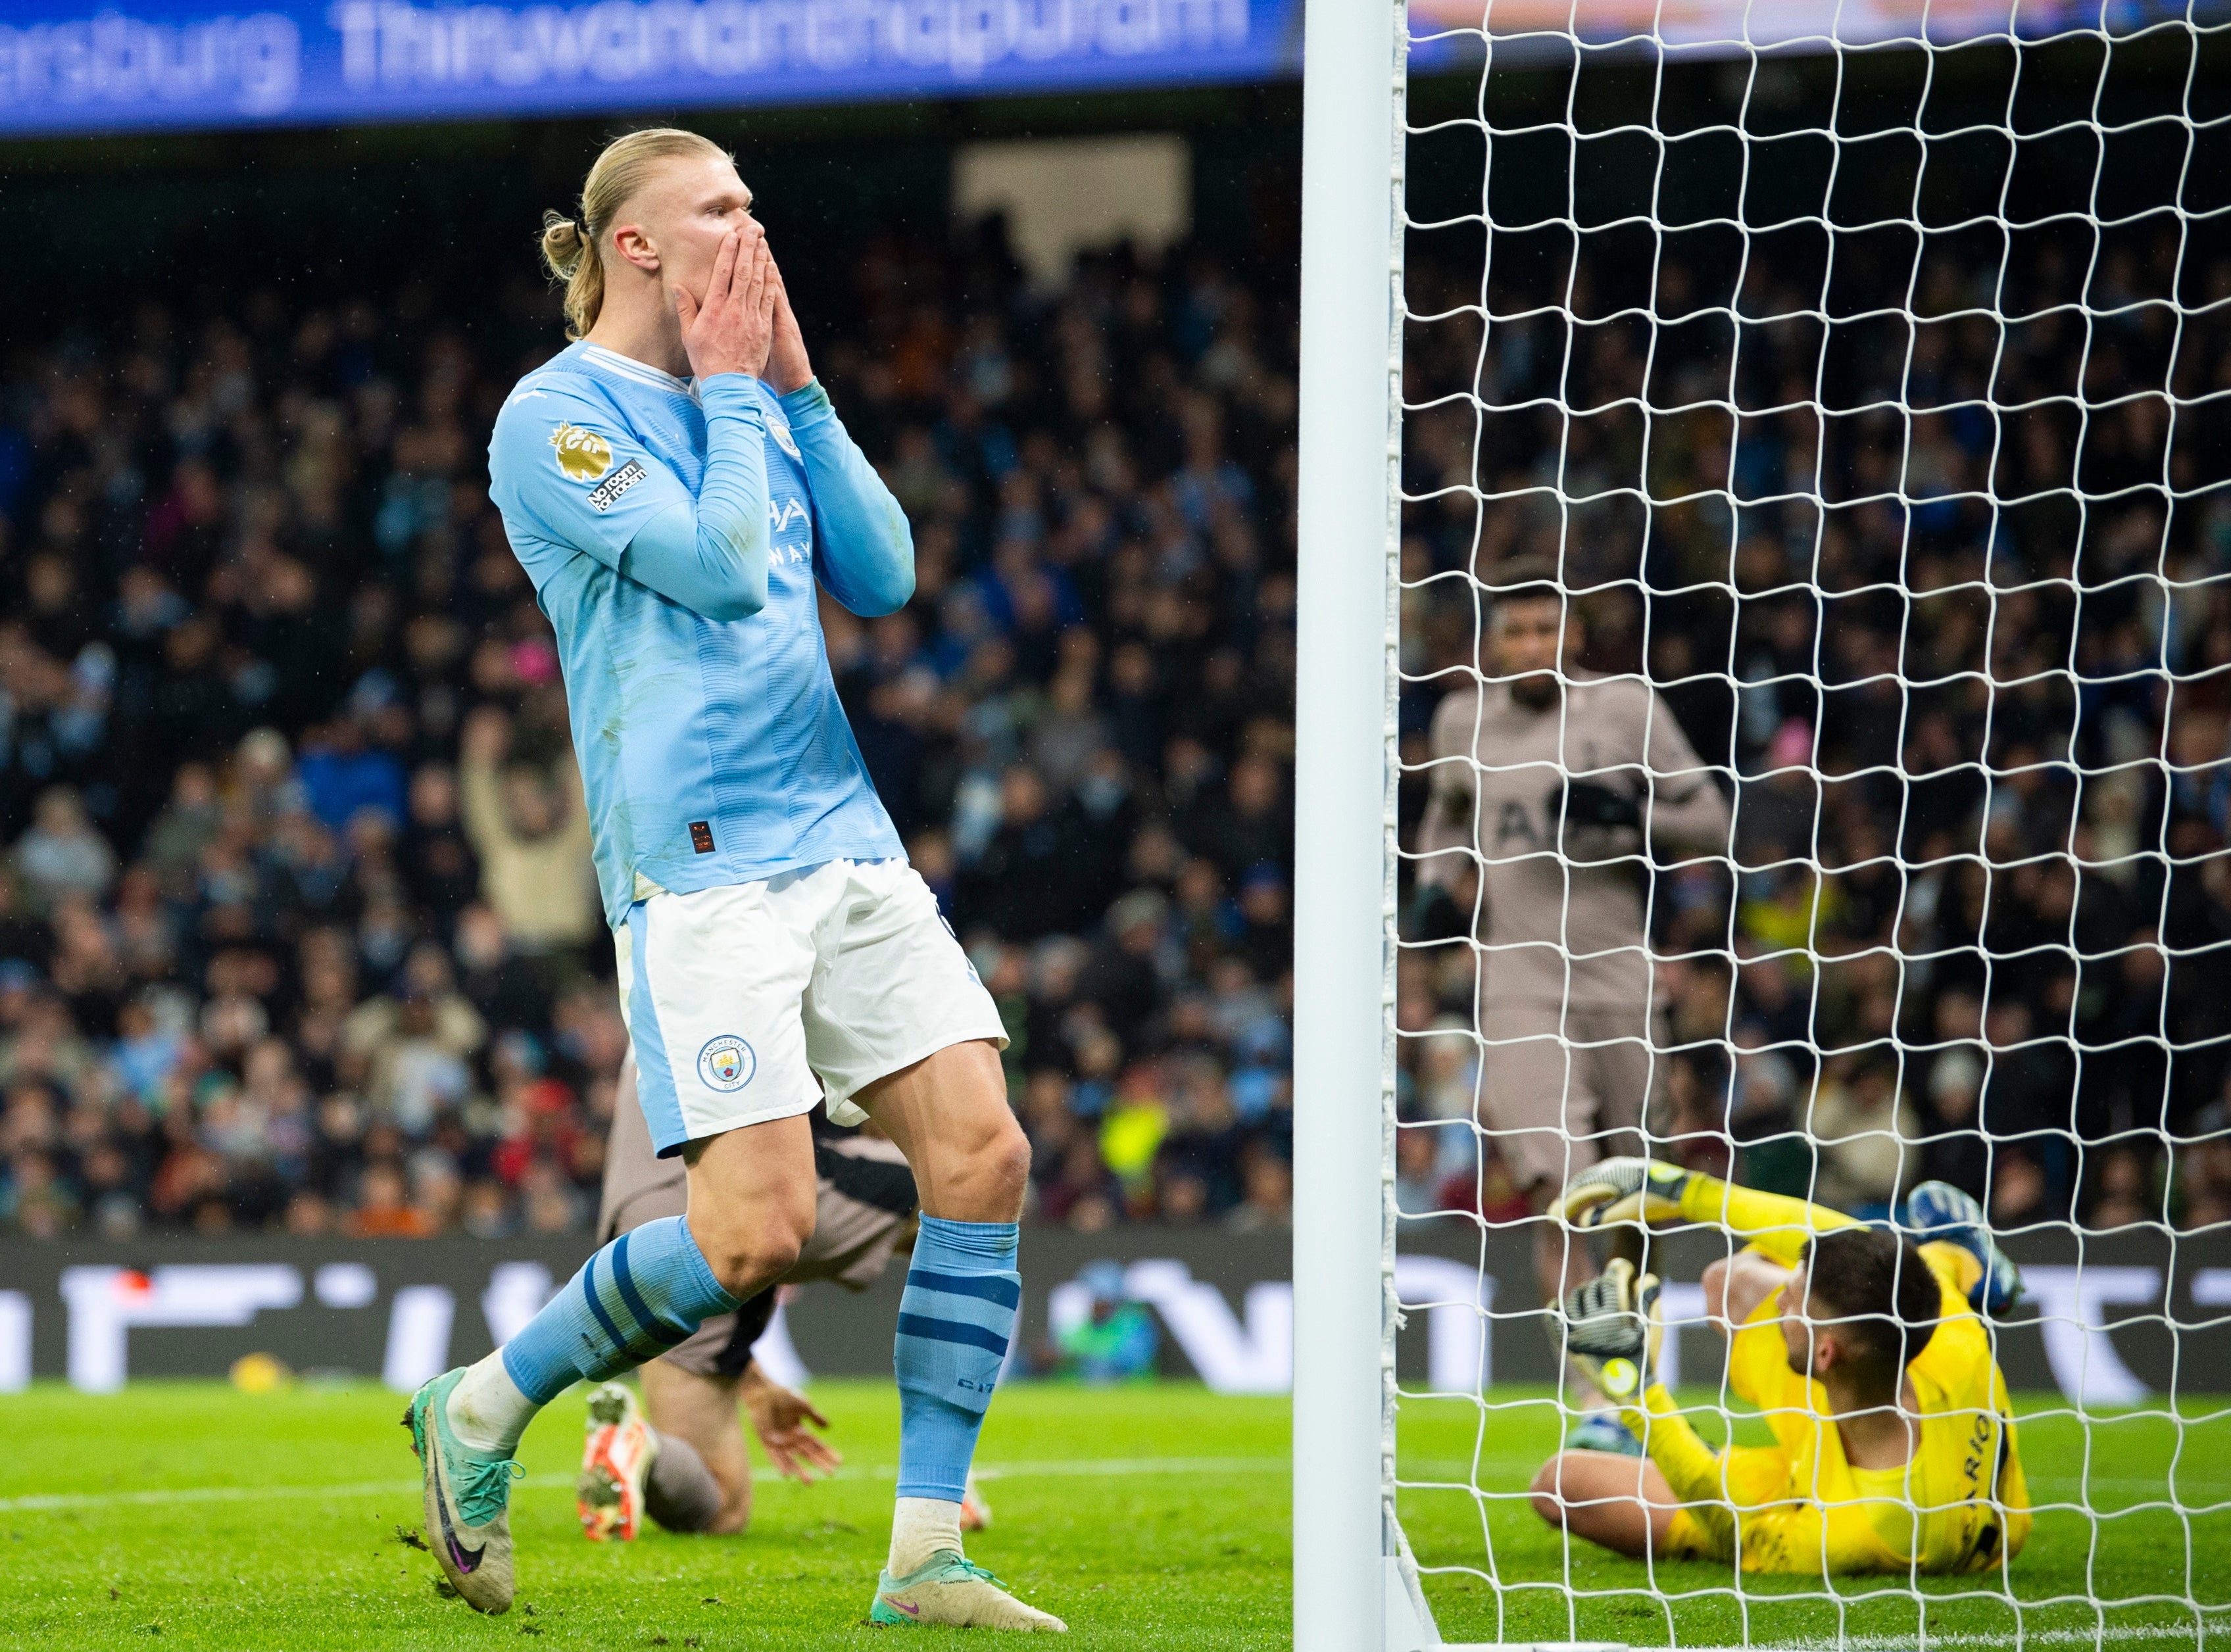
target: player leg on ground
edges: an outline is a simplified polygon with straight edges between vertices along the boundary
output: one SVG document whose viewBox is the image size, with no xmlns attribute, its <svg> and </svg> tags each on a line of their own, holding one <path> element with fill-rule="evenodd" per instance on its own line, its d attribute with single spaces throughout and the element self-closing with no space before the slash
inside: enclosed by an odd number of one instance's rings
<svg viewBox="0 0 2231 1652">
<path fill-rule="evenodd" d="M 1693 1531 L 1682 1532 L 1681 1501 L 1655 1462 L 1621 1453 L 1569 1448 L 1545 1462 L 1529 1487 L 1532 1507 L 1545 1522 L 1631 1558 L 1669 1554 L 1679 1536 L 1693 1538 Z M 1746 1250 L 1710 1264 L 1703 1277 L 1707 1318 L 1724 1339 L 1784 1283 L 1793 1271 L 1754 1251 Z M 1694 1553 L 1693 1543 L 1683 1543 L 1682 1553 Z"/>
<path fill-rule="evenodd" d="M 772 1380 L 753 1362 L 739 1375 L 703 1373 L 663 1358 L 642 1368 L 642 1402 L 624 1384 L 609 1384 L 592 1391 L 579 1499 L 585 1533 L 593 1539 L 634 1537 L 638 1511 L 670 1532 L 713 1535 L 738 1534 L 748 1526 L 753 1504 L 752 1462 L 740 1423 L 740 1410 L 747 1411 L 776 1471 L 805 1483 L 841 1466 L 842 1456 L 807 1425 L 827 1427 L 827 1420 L 801 1395 Z"/>
<path fill-rule="evenodd" d="M 1657 1466 L 1646 1458 L 1589 1449 L 1569 1449 L 1554 1455 L 1538 1472 L 1529 1489 L 1533 1508 L 1545 1522 L 1617 1553 L 1637 1558 L 1665 1552 L 1678 1509 L 1678 1500 Z"/>
<path fill-rule="evenodd" d="M 662 1359 L 644 1367 L 641 1378 L 645 1407 L 658 1440 L 660 1459 L 676 1467 L 655 1477 L 646 1487 L 647 1513 L 662 1526 L 672 1531 L 724 1534 L 745 1531 L 752 1512 L 752 1464 L 738 1416 L 741 1379 L 700 1374 Z"/>
</svg>

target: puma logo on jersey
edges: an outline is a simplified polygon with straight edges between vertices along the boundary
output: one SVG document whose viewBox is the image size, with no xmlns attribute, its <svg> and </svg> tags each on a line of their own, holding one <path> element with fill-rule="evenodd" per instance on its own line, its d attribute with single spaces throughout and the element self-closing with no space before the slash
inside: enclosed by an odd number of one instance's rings
<svg viewBox="0 0 2231 1652">
<path fill-rule="evenodd" d="M 779 501 L 770 500 L 768 509 L 771 532 L 779 534 L 793 522 L 809 520 L 810 510 L 803 501 L 796 500 Z"/>
</svg>

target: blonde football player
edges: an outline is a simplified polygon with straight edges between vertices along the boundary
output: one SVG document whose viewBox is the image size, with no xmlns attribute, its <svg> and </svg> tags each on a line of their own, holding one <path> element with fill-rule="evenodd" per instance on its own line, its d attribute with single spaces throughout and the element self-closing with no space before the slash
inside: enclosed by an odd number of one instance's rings
<svg viewBox="0 0 2231 1652">
<path fill-rule="evenodd" d="M 420 1460 L 429 1542 L 449 1584 L 476 1610 L 507 1610 L 517 1588 L 508 1505 L 517 1443 L 533 1416 L 579 1379 L 599 1384 L 650 1363 L 787 1274 L 813 1234 L 818 1204 L 812 1110 L 853 1125 L 874 1118 L 912 1166 L 922 1204 L 893 1352 L 902 1417 L 890 1551 L 868 1606 L 872 1621 L 1062 1632 L 1062 1621 L 1019 1600 L 964 1553 L 964 1486 L 1020 1302 L 1018 1229 L 1030 1146 L 1006 1100 L 1000 1017 L 876 795 L 831 678 L 819 618 L 823 597 L 863 617 L 897 611 L 914 593 L 914 548 L 905 513 L 847 432 L 814 371 L 791 298 L 732 157 L 698 133 L 653 128 L 614 139 L 589 171 L 578 220 L 550 214 L 542 242 L 575 341 L 520 381 L 495 420 L 488 493 L 555 634 L 643 1107 L 657 1154 L 685 1165 L 686 1210 L 617 1235 L 501 1350 L 425 1384 L 404 1418 Z"/>
</svg>

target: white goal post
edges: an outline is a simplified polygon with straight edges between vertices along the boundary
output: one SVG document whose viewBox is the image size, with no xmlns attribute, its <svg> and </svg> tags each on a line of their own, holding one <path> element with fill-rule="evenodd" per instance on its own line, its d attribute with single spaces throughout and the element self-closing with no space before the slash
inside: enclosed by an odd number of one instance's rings
<svg viewBox="0 0 2231 1652">
<path fill-rule="evenodd" d="M 1390 1342 L 1392 1210 L 1385 1171 L 1392 1150 L 1393 849 L 1388 732 L 1394 698 L 1394 542 L 1398 528 L 1400 227 L 1402 96 L 1406 30 L 1403 7 L 1388 0 L 1307 0 L 1305 29 L 1301 307 L 1296 803 L 1294 1232 L 1294 1604 L 1296 1652 L 1354 1652 L 1414 1642 L 1390 1616 L 1387 1582 L 1394 1545 Z"/>
<path fill-rule="evenodd" d="M 1297 1652 L 1418 1652 L 1452 1639 L 1572 1647 L 1607 1631 L 1652 1645 L 2202 1644 L 2231 1636 L 2231 0 L 1307 0 L 1303 57 L 1295 872 L 1293 1594 Z M 1992 1230 L 2033 1269 L 2027 1303 L 1988 1333 L 2023 1428 L 2031 1549 L 1961 1578 L 1908 1570 L 1808 1581 L 1646 1560 L 1620 1573 L 1536 1518 L 1503 1436 L 1544 1455 L 1579 1418 L 1538 1328 L 1520 1131 L 1497 1118 L 1492 1068 L 1531 1042 L 1575 1072 L 1616 1045 L 1644 1059 L 1633 1125 L 1557 1126 L 1564 1151 L 1626 1128 L 1653 1153 L 1899 1225 L 1916 1183 L 1942 1176 L 1989 1200 Z M 1600 649 L 1577 667 L 1687 728 L 1679 774 L 1708 773 L 1730 805 L 1716 843 L 1665 848 L 1652 833 L 1670 778 L 1654 758 L 1578 759 L 1560 721 L 1545 824 L 1519 851 L 1471 826 L 1465 919 L 1419 942 L 1400 898 L 1415 879 L 1419 804 L 1435 771 L 1467 767 L 1473 807 L 1516 758 L 1431 745 L 1426 719 L 1449 689 L 1499 690 L 1491 630 L 1500 565 L 1523 558 Z M 1518 942 L 1493 934 L 1484 888 L 1505 855 L 1555 861 L 1570 920 L 1576 879 L 1619 855 L 1637 868 L 1642 930 L 1593 952 L 1557 941 L 1567 988 L 1548 1030 L 1491 1026 L 1476 984 Z M 1763 1426 L 1712 1352 L 1693 1247 L 1667 1273 L 1677 1396 L 1715 1449 Z M 1632 1029 L 1573 1017 L 1575 974 L 1624 950 L 1650 982 Z M 1483 1261 L 1412 1257 L 1398 1292 L 1398 1236 L 1469 1219 Z M 1470 1462 L 1397 1447 L 1436 1406 L 1471 1420 Z M 1478 152 L 1476 195 L 1438 175 L 1426 206 L 1429 145 Z M 1581 788 L 1626 848 L 1594 855 L 1570 847 Z"/>
</svg>

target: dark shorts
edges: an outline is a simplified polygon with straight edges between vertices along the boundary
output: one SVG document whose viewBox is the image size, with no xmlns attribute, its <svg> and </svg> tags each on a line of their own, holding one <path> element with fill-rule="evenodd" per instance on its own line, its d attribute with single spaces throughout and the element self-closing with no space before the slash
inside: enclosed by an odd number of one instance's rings
<svg viewBox="0 0 2231 1652">
<path fill-rule="evenodd" d="M 1601 1158 L 1646 1151 L 1640 1127 L 1665 1085 L 1664 1049 L 1670 1041 L 1663 1012 L 1497 999 L 1484 1005 L 1479 1022 L 1484 1040 L 1480 1120 L 1523 1189 L 1542 1182 L 1556 1188 Z"/>
<path fill-rule="evenodd" d="M 903 1157 L 891 1142 L 831 1127 L 814 1114 L 817 1188 L 815 1230 L 781 1285 L 830 1281 L 854 1291 L 868 1289 L 884 1271 L 896 1246 L 913 1233 L 917 1204 L 915 1184 Z M 631 1054 L 620 1070 L 597 1229 L 599 1245 L 649 1221 L 684 1214 L 687 1205 L 686 1167 L 680 1158 L 658 1158 L 637 1096 L 635 1065 Z M 664 1361 L 700 1376 L 732 1378 L 741 1373 L 773 1310 L 776 1287 L 770 1287 L 737 1311 L 706 1320 L 690 1337 L 662 1356 Z"/>
</svg>

